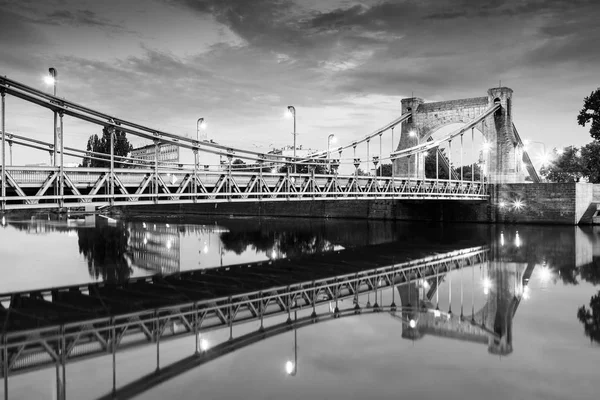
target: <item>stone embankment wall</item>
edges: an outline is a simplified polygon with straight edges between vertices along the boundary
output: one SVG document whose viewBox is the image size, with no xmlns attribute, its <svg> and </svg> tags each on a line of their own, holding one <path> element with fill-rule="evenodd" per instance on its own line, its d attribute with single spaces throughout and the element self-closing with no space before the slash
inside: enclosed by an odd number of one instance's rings
<svg viewBox="0 0 600 400">
<path fill-rule="evenodd" d="M 267 202 L 196 204 L 141 206 L 131 206 L 124 209 L 125 212 L 161 214 L 182 213 L 213 215 L 259 216 L 288 217 L 347 218 L 362 218 L 375 219 L 462 222 L 486 222 L 489 214 L 489 204 L 485 201 L 464 201 L 410 200 L 377 200 L 351 200 Z"/>
<path fill-rule="evenodd" d="M 600 200 L 600 185 L 580 183 L 524 183 L 490 185 L 491 195 L 490 201 L 397 200 L 337 200 L 293 201 L 230 203 L 130 206 L 122 210 L 126 212 L 156 214 L 174 214 L 181 213 L 209 215 L 337 218 L 345 218 L 457 222 L 552 224 L 576 225 L 593 223 L 592 217 Z M 520 201 L 521 207 L 515 207 Z"/>
<path fill-rule="evenodd" d="M 591 219 L 587 217 L 596 196 L 600 195 L 600 185 L 585 183 L 525 183 L 523 184 L 502 184 L 494 186 L 492 197 L 492 214 L 490 218 L 490 222 L 564 224 L 575 225 L 581 223 L 591 223 Z M 515 207 L 518 201 L 522 203 L 522 208 Z"/>
</svg>

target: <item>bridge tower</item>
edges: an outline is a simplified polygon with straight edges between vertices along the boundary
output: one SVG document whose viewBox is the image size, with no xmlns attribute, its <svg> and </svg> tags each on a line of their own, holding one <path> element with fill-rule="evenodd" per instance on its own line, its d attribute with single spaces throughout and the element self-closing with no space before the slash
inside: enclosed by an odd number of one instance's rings
<svg viewBox="0 0 600 400">
<path fill-rule="evenodd" d="M 402 150 L 425 143 L 438 129 L 453 123 L 460 123 L 465 124 L 471 122 L 495 104 L 500 103 L 501 109 L 481 121 L 476 127 L 483 135 L 485 141 L 491 145 L 490 150 L 481 156 L 490 183 L 512 183 L 525 182 L 525 172 L 522 166 L 523 151 L 522 146 L 513 126 L 512 111 L 513 106 L 512 102 L 513 90 L 506 87 L 498 87 L 487 90 L 487 96 L 430 103 L 426 103 L 420 98 L 406 98 L 401 101 L 401 113 L 412 112 L 414 116 L 401 124 L 401 136 L 396 150 Z M 425 178 L 425 158 L 423 154 L 394 160 L 394 175 L 400 177 L 408 177 L 421 179 Z M 471 140 L 470 132 L 465 132 L 465 140 Z M 460 140 L 455 138 L 454 146 L 459 146 Z M 475 157 L 479 156 L 481 149 L 476 149 Z M 459 167 L 459 163 L 453 161 L 453 167 Z"/>
</svg>

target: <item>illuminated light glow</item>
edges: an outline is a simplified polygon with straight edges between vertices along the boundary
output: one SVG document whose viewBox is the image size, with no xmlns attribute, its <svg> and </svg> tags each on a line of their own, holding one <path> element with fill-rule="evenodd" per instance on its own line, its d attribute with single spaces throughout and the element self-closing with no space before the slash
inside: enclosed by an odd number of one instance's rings
<svg viewBox="0 0 600 400">
<path fill-rule="evenodd" d="M 426 157 L 429 155 L 429 152 L 426 151 L 422 154 Z"/>
<path fill-rule="evenodd" d="M 203 251 L 206 255 L 208 252 L 208 246 L 205 244 L 203 248 Z"/>
<path fill-rule="evenodd" d="M 492 285 L 491 280 L 487 277 L 483 279 L 483 282 L 484 294 L 488 294 L 490 289 Z"/>
<path fill-rule="evenodd" d="M 166 244 L 166 248 L 170 250 L 172 246 L 171 240 L 167 240 Z"/>
<path fill-rule="evenodd" d="M 501 201 L 500 200 L 499 205 L 500 208 L 504 208 L 506 205 L 507 204 L 503 201 Z"/>
<path fill-rule="evenodd" d="M 413 137 L 417 137 L 415 136 L 417 135 L 415 130 L 410 130 L 409 132 L 409 136 Z"/>
<path fill-rule="evenodd" d="M 552 272 L 549 267 L 545 266 L 541 268 L 539 273 L 540 279 L 542 283 L 546 283 L 550 281 L 552 277 Z"/>
<path fill-rule="evenodd" d="M 166 226 L 166 228 L 170 228 L 170 224 L 167 223 Z"/>
<path fill-rule="evenodd" d="M 209 342 L 205 339 L 201 338 L 199 342 L 199 347 L 202 352 L 204 352 L 208 350 L 209 346 Z"/>
<path fill-rule="evenodd" d="M 429 290 L 430 285 L 428 281 L 427 280 L 423 280 L 423 283 L 422 284 L 423 288 L 427 290 L 428 288 Z"/>
<path fill-rule="evenodd" d="M 201 128 L 199 129 L 205 130 L 207 127 L 207 123 L 204 121 L 202 121 L 199 126 Z"/>
<path fill-rule="evenodd" d="M 294 363 L 291 361 L 287 361 L 285 365 L 285 370 L 288 375 L 291 375 L 294 371 Z"/>
<path fill-rule="evenodd" d="M 277 170 L 274 166 L 271 170 L 272 173 L 276 173 L 277 171 Z"/>
<path fill-rule="evenodd" d="M 531 140 L 526 139 L 524 140 L 523 141 L 523 145 L 525 146 L 529 146 L 531 142 L 529 141 Z"/>
<path fill-rule="evenodd" d="M 44 81 L 47 85 L 51 85 L 55 84 L 56 81 L 54 77 L 50 75 L 48 75 L 44 77 Z"/>
<path fill-rule="evenodd" d="M 271 253 L 271 257 L 272 259 L 276 259 L 277 258 L 277 254 L 274 249 Z"/>
<path fill-rule="evenodd" d="M 414 329 L 416 326 L 416 321 L 413 319 L 412 318 L 409 322 L 409 324 L 410 328 Z"/>
<path fill-rule="evenodd" d="M 538 156 L 538 158 L 539 160 L 542 165 L 547 164 L 551 161 L 551 155 L 546 153 L 543 153 Z"/>
<path fill-rule="evenodd" d="M 148 227 L 147 226 L 145 222 L 143 222 L 142 225 L 144 229 Z"/>
<path fill-rule="evenodd" d="M 526 286 L 523 293 L 523 299 L 525 299 L 526 300 L 530 298 L 530 294 L 529 287 Z"/>
<path fill-rule="evenodd" d="M 146 245 L 148 241 L 147 238 L 143 238 L 145 239 L 143 241 L 144 245 Z"/>
<path fill-rule="evenodd" d="M 2 216 L 1 224 L 4 226 L 6 225 L 6 220 L 5 216 Z"/>
<path fill-rule="evenodd" d="M 487 142 L 484 142 L 482 145 L 482 147 L 483 151 L 487 151 L 486 152 L 490 150 L 491 148 L 491 143 Z"/>
<path fill-rule="evenodd" d="M 520 247 L 522 244 L 522 242 L 519 234 L 517 231 L 515 238 L 515 245 L 516 247 Z"/>
<path fill-rule="evenodd" d="M 436 309 L 433 313 L 434 313 L 434 317 L 439 318 L 441 316 L 441 312 L 440 311 Z"/>
<path fill-rule="evenodd" d="M 557 155 L 562 156 L 564 153 L 565 152 L 564 149 L 560 148 L 561 149 L 556 149 L 556 151 Z"/>
<path fill-rule="evenodd" d="M 505 240 L 503 232 L 502 234 L 501 232 L 500 241 L 501 246 L 503 246 L 505 244 Z"/>
<path fill-rule="evenodd" d="M 525 206 L 524 202 L 520 199 L 517 199 L 512 202 L 512 206 L 515 210 L 519 211 Z"/>
</svg>

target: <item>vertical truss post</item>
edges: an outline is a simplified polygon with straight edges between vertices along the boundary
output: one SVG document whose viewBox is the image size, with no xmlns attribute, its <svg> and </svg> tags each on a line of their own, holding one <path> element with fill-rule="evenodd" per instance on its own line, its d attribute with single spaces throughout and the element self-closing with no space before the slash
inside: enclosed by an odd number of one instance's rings
<svg viewBox="0 0 600 400">
<path fill-rule="evenodd" d="M 60 146 L 60 167 L 59 184 L 60 198 L 59 207 L 62 211 L 64 204 L 64 146 L 64 134 L 63 129 L 64 131 L 63 118 L 64 114 L 62 110 L 59 112 Z"/>
<path fill-rule="evenodd" d="M 471 128 L 472 138 L 472 162 L 471 181 L 472 185 L 474 183 L 475 167 L 475 158 L 474 139 L 474 127 Z"/>
<path fill-rule="evenodd" d="M 228 317 L 228 321 L 230 334 L 229 341 L 233 340 L 233 315 L 232 300 L 230 296 L 229 298 Z"/>
<path fill-rule="evenodd" d="M 383 176 L 383 168 L 382 149 L 382 133 L 380 133 L 379 137 L 380 141 L 379 151 L 379 160 L 381 163 L 381 170 L 379 175 L 382 176 Z M 375 166 L 376 170 L 377 172 L 377 166 Z M 377 173 L 376 174 L 377 176 Z"/>
<path fill-rule="evenodd" d="M 374 279 L 375 292 L 374 295 L 375 295 L 373 307 L 376 312 L 379 309 L 378 298 L 379 282 L 377 276 L 377 270 L 375 270 Z"/>
<path fill-rule="evenodd" d="M 198 150 L 194 148 L 194 160 L 195 158 L 194 167 L 194 174 L 192 190 L 193 190 L 193 203 L 197 202 L 198 186 L 197 188 L 198 172 Z"/>
<path fill-rule="evenodd" d="M 232 154 L 228 154 L 227 156 L 228 160 L 228 173 L 227 186 L 226 186 L 228 194 L 228 199 L 231 200 L 231 193 L 232 187 L 231 183 L 232 177 L 232 158 L 233 158 Z M 229 153 L 232 150 L 228 150 Z"/>
<path fill-rule="evenodd" d="M 114 168 L 114 142 L 115 130 L 113 126 L 109 127 L 110 141 L 110 206 L 114 205 Z"/>
<path fill-rule="evenodd" d="M 156 371 L 157 373 L 160 369 L 160 338 L 161 334 L 160 329 L 160 320 L 158 314 L 159 313 L 155 313 L 155 324 L 154 322 L 155 328 L 156 351 Z"/>
<path fill-rule="evenodd" d="M 2 342 L 3 346 L 2 355 L 3 375 L 4 391 L 4 396 L 5 400 L 8 400 L 8 379 L 9 373 L 8 344 L 6 336 L 4 336 Z"/>
<path fill-rule="evenodd" d="M 367 145 L 366 164 L 366 169 L 368 170 L 365 172 L 369 175 L 370 175 L 369 168 L 369 164 L 370 146 L 370 139 L 369 139 L 366 141 Z"/>
<path fill-rule="evenodd" d="M 111 342 L 112 364 L 112 393 L 114 398 L 116 391 L 116 360 L 117 342 L 117 338 L 115 324 L 114 319 L 112 319 L 111 324 L 112 325 L 111 332 Z"/>
<path fill-rule="evenodd" d="M 155 204 L 158 203 L 158 176 L 159 178 L 158 171 L 159 147 L 159 140 L 155 139 L 154 141 L 155 147 L 155 160 L 154 177 L 153 181 L 154 185 L 154 193 L 155 195 L 154 200 Z"/>
<path fill-rule="evenodd" d="M 474 285 L 475 279 L 475 269 L 473 264 L 472 267 L 472 286 L 471 290 L 472 296 L 471 295 L 472 301 L 472 311 L 471 309 L 472 320 L 473 324 L 475 321 L 474 302 L 475 283 Z"/>
<path fill-rule="evenodd" d="M 395 189 L 395 178 L 394 163 L 394 159 L 391 159 L 391 169 L 392 189 L 392 199 L 393 197 L 394 199 L 396 190 Z M 392 152 L 395 151 L 394 146 L 394 127 L 391 128 L 392 148 Z"/>
<path fill-rule="evenodd" d="M 440 146 L 436 147 L 436 152 L 435 150 L 436 156 L 436 168 L 435 166 L 436 172 L 436 188 L 438 183 L 437 181 L 439 180 L 439 147 Z"/>
<path fill-rule="evenodd" d="M 1 96 L 1 119 L 2 135 L 1 162 L 2 172 L 0 177 L 1 181 L 1 195 L 3 198 L 1 205 L 1 209 L 3 212 L 6 208 L 6 199 L 5 201 L 6 193 L 6 164 L 5 145 L 6 147 L 5 138 L 5 92 L 3 89 L 0 94 Z"/>
<path fill-rule="evenodd" d="M 262 290 L 259 294 L 259 298 L 260 302 L 259 305 L 260 325 L 259 331 L 262 332 L 264 331 L 264 303 Z"/>
<path fill-rule="evenodd" d="M 448 172 L 449 176 L 448 177 L 448 181 L 451 181 L 452 179 L 452 150 L 451 146 L 452 140 L 449 140 L 449 146 L 448 165 Z"/>
<path fill-rule="evenodd" d="M 463 304 L 464 299 L 463 284 L 463 270 L 464 264 L 463 260 L 460 260 L 460 279 L 461 277 L 460 284 L 461 308 L 460 319 L 463 320 L 464 318 L 464 308 Z"/>
<path fill-rule="evenodd" d="M 452 308 L 451 304 L 452 298 L 452 283 L 451 276 L 452 275 L 448 274 L 449 280 L 449 293 L 448 291 L 449 299 L 449 310 L 448 312 L 451 316 L 452 312 Z"/>
<path fill-rule="evenodd" d="M 460 139 L 460 164 L 461 162 L 460 170 L 461 184 L 462 186 L 463 176 L 463 134 L 461 134 Z"/>
<path fill-rule="evenodd" d="M 198 324 L 199 320 L 198 315 L 198 308 L 197 303 L 194 303 L 194 317 L 193 319 L 194 323 L 194 327 L 195 347 L 195 354 L 198 355 L 199 353 L 199 328 Z"/>
</svg>

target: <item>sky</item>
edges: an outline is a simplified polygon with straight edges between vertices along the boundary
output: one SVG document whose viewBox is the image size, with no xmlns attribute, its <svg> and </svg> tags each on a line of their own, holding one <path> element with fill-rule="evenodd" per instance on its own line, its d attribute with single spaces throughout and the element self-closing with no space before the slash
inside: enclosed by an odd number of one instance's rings
<svg viewBox="0 0 600 400">
<path fill-rule="evenodd" d="M 514 89 L 514 121 L 522 137 L 552 147 L 585 144 L 591 140 L 587 129 L 576 124 L 576 116 L 583 103 L 583 98 L 599 87 L 600 53 L 593 46 L 600 34 L 598 0 L 367 0 L 359 2 L 344 0 L 18 0 L 0 0 L 0 74 L 41 90 L 52 90 L 42 81 L 50 66 L 58 70 L 58 96 L 119 117 L 176 134 L 195 136 L 197 118 L 206 118 L 208 137 L 220 143 L 263 151 L 292 144 L 292 122 L 283 116 L 288 105 L 294 105 L 297 111 L 298 145 L 323 151 L 332 132 L 342 145 L 364 136 L 400 116 L 400 99 L 415 96 L 434 101 L 485 96 L 487 89 L 501 84 Z M 52 142 L 52 113 L 8 96 L 6 130 Z M 65 146 L 84 148 L 89 135 L 100 131 L 98 127 L 65 118 Z M 15 165 L 47 161 L 47 155 L 30 150 L 14 149 Z M 391 151 L 391 137 L 386 137 L 383 152 Z M 140 139 L 130 138 L 135 146 L 149 144 Z"/>
</svg>

